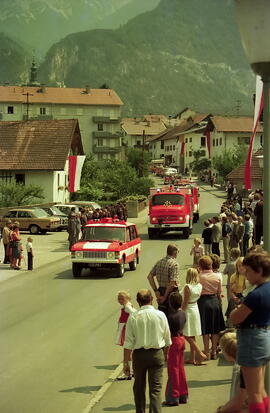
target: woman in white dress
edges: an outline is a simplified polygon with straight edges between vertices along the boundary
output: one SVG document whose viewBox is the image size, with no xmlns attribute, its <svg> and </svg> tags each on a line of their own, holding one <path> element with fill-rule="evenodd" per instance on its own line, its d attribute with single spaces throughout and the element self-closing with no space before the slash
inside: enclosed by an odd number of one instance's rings
<svg viewBox="0 0 270 413">
<path fill-rule="evenodd" d="M 190 346 L 190 360 L 187 361 L 188 364 L 199 365 L 205 365 L 204 361 L 207 360 L 207 356 L 203 353 L 196 342 L 196 336 L 201 335 L 201 327 L 200 314 L 198 308 L 197 301 L 201 295 L 202 287 L 199 281 L 199 274 L 196 268 L 191 268 L 187 270 L 186 280 L 186 284 L 181 292 L 183 297 L 182 310 L 184 310 L 186 315 L 186 321 L 183 332 L 186 340 Z"/>
</svg>

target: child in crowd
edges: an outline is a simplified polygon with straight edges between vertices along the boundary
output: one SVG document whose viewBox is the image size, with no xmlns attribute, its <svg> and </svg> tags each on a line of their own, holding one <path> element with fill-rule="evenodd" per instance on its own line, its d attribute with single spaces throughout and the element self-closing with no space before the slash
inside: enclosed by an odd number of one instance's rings
<svg viewBox="0 0 270 413">
<path fill-rule="evenodd" d="M 230 279 L 231 275 L 235 273 L 236 267 L 236 262 L 239 257 L 240 257 L 241 253 L 240 249 L 238 248 L 232 248 L 230 252 L 230 260 L 226 265 L 223 271 L 223 275 L 227 275 L 227 281 L 226 285 L 227 291 L 227 301 L 229 302 L 230 297 L 229 293 Z"/>
<path fill-rule="evenodd" d="M 204 253 L 205 255 L 209 255 L 211 253 L 212 237 L 212 227 L 210 226 L 210 222 L 209 220 L 205 220 L 204 223 L 205 228 L 202 233 L 202 237 L 204 241 Z"/>
<path fill-rule="evenodd" d="M 219 345 L 222 351 L 224 358 L 228 361 L 234 364 L 232 376 L 232 380 L 230 394 L 230 399 L 225 405 L 218 407 L 216 413 L 222 413 L 241 412 L 244 404 L 247 398 L 247 395 L 244 382 L 243 377 L 241 373 L 239 365 L 236 364 L 237 343 L 236 332 L 232 329 L 230 330 L 226 330 L 222 333 L 219 341 Z"/>
<path fill-rule="evenodd" d="M 121 305 L 121 309 L 120 316 L 118 322 L 118 326 L 116 338 L 116 344 L 122 346 L 123 346 L 125 338 L 125 333 L 126 325 L 129 315 L 130 314 L 136 311 L 132 305 L 131 302 L 131 297 L 129 292 L 124 290 L 122 290 L 118 292 L 117 299 L 118 303 Z M 133 377 L 131 376 L 127 376 L 123 374 L 116 379 L 118 380 L 129 380 Z"/>
<path fill-rule="evenodd" d="M 203 256 L 204 252 L 203 248 L 201 244 L 201 240 L 199 238 L 195 238 L 194 241 L 194 243 L 190 252 L 190 255 L 193 255 L 193 267 L 196 268 L 198 263 L 199 258 Z"/>
<path fill-rule="evenodd" d="M 243 291 L 244 291 L 246 287 L 245 283 L 246 279 L 244 274 L 244 270 L 242 266 L 242 263 L 244 258 L 242 257 L 241 257 L 237 259 L 235 266 L 235 273 L 231 275 L 230 279 L 229 290 L 229 294 L 230 298 L 229 300 L 227 309 L 225 314 L 227 318 L 228 319 L 231 312 L 235 307 L 241 303 L 241 299 L 243 298 Z"/>
<path fill-rule="evenodd" d="M 33 269 L 33 245 L 32 247 L 33 239 L 30 237 L 27 238 L 26 246 L 27 256 L 28 270 L 32 271 Z"/>
<path fill-rule="evenodd" d="M 185 339 L 183 335 L 183 330 L 186 320 L 185 312 L 181 308 L 182 302 L 182 298 L 179 292 L 172 292 L 169 298 L 169 303 L 173 312 L 169 313 L 168 319 L 171 335 L 172 343 L 168 351 L 167 361 L 168 379 L 165 394 L 166 401 L 162 404 L 165 406 L 177 406 L 181 404 L 187 403 L 188 395 L 188 389 L 184 365 L 184 361 Z"/>
</svg>

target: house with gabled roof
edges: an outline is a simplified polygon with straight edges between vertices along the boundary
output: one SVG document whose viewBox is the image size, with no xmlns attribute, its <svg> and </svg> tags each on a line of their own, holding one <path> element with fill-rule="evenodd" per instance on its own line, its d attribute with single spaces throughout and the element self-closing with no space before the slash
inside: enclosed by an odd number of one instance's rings
<svg viewBox="0 0 270 413">
<path fill-rule="evenodd" d="M 263 169 L 260 163 L 260 158 L 263 154 L 263 148 L 253 153 L 251 161 L 251 178 L 252 190 L 259 189 L 263 187 Z M 243 187 L 245 174 L 245 164 L 242 164 L 230 172 L 226 177 L 226 179 L 236 185 L 239 191 L 241 191 Z"/>
<path fill-rule="evenodd" d="M 123 103 L 115 91 L 111 89 L 95 89 L 88 86 L 84 88 L 48 87 L 44 85 L 40 85 L 34 81 L 28 86 L 0 86 L 0 120 L 5 121 L 34 120 L 71 119 L 78 119 L 85 153 L 92 153 L 96 159 L 101 161 L 105 159 L 123 159 L 123 150 L 121 141 L 120 130 L 121 110 Z"/>
<path fill-rule="evenodd" d="M 147 145 L 148 140 L 153 136 L 155 136 L 166 129 L 165 122 L 169 120 L 163 115 L 146 115 L 142 118 L 123 118 L 122 121 L 121 126 L 123 133 L 123 139 L 126 143 L 128 147 L 143 148 L 143 146 Z"/>
<path fill-rule="evenodd" d="M 63 120 L 8 121 L 0 121 L 0 183 L 7 183 L 15 182 L 27 185 L 31 184 L 40 186 L 43 189 L 45 198 L 43 202 L 69 202 L 69 164 L 68 159 L 70 155 L 84 155 L 78 119 L 65 119 Z"/>
<path fill-rule="evenodd" d="M 159 159 L 164 158 L 165 162 L 165 165 L 175 165 L 181 173 L 190 168 L 189 167 L 190 163 L 194 160 L 193 151 L 199 149 L 206 152 L 204 156 L 207 156 L 206 145 L 206 139 L 204 135 L 204 131 L 208 121 L 210 114 L 197 114 L 183 119 L 179 125 L 168 129 L 148 140 L 149 146 L 149 150 L 151 153 L 153 159 Z"/>
</svg>

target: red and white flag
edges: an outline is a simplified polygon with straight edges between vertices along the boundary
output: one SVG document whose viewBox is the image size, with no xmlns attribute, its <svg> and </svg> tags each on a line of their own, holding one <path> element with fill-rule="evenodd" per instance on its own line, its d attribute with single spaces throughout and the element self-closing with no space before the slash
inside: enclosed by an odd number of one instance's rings
<svg viewBox="0 0 270 413">
<path fill-rule="evenodd" d="M 256 134 L 256 133 L 260 118 L 263 108 L 263 83 L 260 77 L 256 75 L 256 86 L 255 107 L 254 116 L 253 129 L 248 153 L 245 165 L 245 172 L 244 176 L 245 182 L 245 189 L 250 190 L 252 186 L 251 179 L 251 169 L 252 155 L 253 145 Z"/>
<path fill-rule="evenodd" d="M 69 191 L 71 192 L 75 192 L 79 190 L 80 188 L 80 183 L 82 168 L 85 160 L 85 156 L 83 155 L 81 156 L 69 156 Z"/>
</svg>

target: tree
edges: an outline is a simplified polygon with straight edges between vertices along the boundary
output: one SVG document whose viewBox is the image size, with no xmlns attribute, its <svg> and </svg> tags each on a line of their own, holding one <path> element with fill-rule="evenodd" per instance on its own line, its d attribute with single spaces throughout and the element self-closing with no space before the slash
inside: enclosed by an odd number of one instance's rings
<svg viewBox="0 0 270 413">
<path fill-rule="evenodd" d="M 193 151 L 193 154 L 194 160 L 190 165 L 192 169 L 195 173 L 198 173 L 205 170 L 209 169 L 211 166 L 211 160 L 210 160 L 207 158 L 203 157 L 205 153 L 205 151 L 198 149 L 200 150 Z"/>
<path fill-rule="evenodd" d="M 141 177 L 148 176 L 149 172 L 149 166 L 151 159 L 151 155 L 149 152 L 136 148 L 129 148 L 127 154 L 127 161 L 136 171 L 138 176 Z"/>
<path fill-rule="evenodd" d="M 219 175 L 224 179 L 225 179 L 228 174 L 234 169 L 240 165 L 242 165 L 245 161 L 247 154 L 248 149 L 246 146 L 242 145 L 235 145 L 232 149 L 226 150 L 224 150 L 221 154 L 214 157 L 213 158 L 213 165 L 216 170 L 217 170 Z"/>
<path fill-rule="evenodd" d="M 39 201 L 44 198 L 44 193 L 43 188 L 36 185 L 26 185 L 14 183 L 4 184 L 3 182 L 0 186 L 0 206 L 2 207 L 17 206 L 21 205 L 32 204 Z"/>
</svg>

